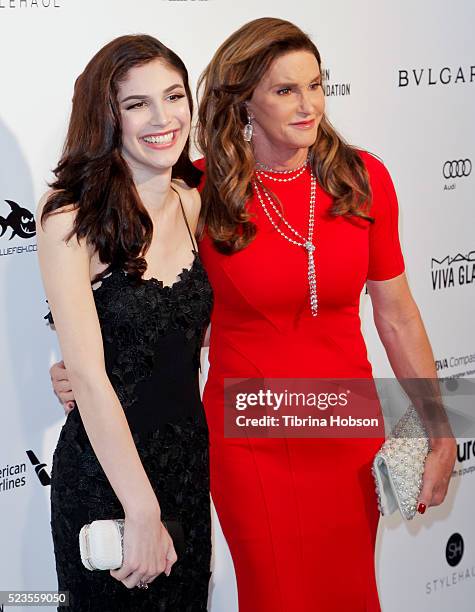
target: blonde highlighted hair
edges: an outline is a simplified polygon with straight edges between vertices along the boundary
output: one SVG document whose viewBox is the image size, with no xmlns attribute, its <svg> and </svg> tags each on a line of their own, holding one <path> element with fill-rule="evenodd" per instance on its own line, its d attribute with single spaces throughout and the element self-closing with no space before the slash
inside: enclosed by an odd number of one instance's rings
<svg viewBox="0 0 475 612">
<path fill-rule="evenodd" d="M 247 23 L 235 32 L 220 46 L 198 81 L 199 103 L 198 145 L 206 158 L 206 180 L 202 195 L 202 225 L 206 224 L 207 232 L 220 252 L 230 254 L 245 248 L 255 237 L 256 227 L 245 207 L 253 192 L 252 185 L 255 163 L 252 147 L 243 138 L 243 128 L 247 121 L 246 102 L 276 58 L 293 51 L 307 51 L 315 55 L 321 72 L 321 59 L 318 49 L 307 35 L 291 22 L 275 18 L 260 18 Z M 317 139 L 310 149 L 310 161 L 321 186 L 335 199 L 331 211 L 332 215 L 353 215 L 372 220 L 366 212 L 372 196 L 367 171 L 356 149 L 346 143 L 324 115 L 319 126 Z"/>
</svg>

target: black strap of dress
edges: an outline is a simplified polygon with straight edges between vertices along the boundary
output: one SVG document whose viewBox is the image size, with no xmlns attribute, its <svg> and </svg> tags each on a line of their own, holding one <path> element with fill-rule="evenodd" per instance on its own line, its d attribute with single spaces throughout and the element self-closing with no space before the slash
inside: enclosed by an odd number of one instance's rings
<svg viewBox="0 0 475 612">
<path fill-rule="evenodd" d="M 177 193 L 179 200 L 182 212 L 186 225 L 190 238 L 192 245 L 192 249 L 193 253 L 196 253 L 195 243 L 193 237 L 192 233 L 190 229 L 189 225 L 184 209 L 181 198 L 179 193 L 176 189 L 171 186 L 171 189 Z"/>
</svg>

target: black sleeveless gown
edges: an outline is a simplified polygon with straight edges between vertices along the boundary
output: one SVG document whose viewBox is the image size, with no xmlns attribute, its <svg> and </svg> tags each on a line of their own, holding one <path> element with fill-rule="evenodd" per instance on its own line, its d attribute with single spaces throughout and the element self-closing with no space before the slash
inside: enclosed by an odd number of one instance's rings
<svg viewBox="0 0 475 612">
<path fill-rule="evenodd" d="M 70 412 L 63 427 L 54 453 L 51 478 L 51 524 L 59 589 L 70 592 L 70 606 L 57 608 L 74 612 L 195 612 L 207 610 L 211 541 L 209 479 L 208 430 L 200 396 L 198 375 L 201 343 L 212 309 L 212 291 L 192 239 L 194 260 L 190 269 L 184 269 L 170 288 L 154 278 L 135 282 L 121 270 L 113 270 L 93 292 L 102 332 L 107 373 L 124 410 L 143 465 L 159 501 L 163 518 L 181 523 L 184 532 L 185 550 L 173 567 L 170 576 L 160 575 L 146 589 L 128 588 L 105 571 L 89 571 L 81 564 L 78 535 L 83 525 L 97 519 L 124 518 L 123 510 L 98 461 L 88 439 L 77 408 Z"/>
</svg>

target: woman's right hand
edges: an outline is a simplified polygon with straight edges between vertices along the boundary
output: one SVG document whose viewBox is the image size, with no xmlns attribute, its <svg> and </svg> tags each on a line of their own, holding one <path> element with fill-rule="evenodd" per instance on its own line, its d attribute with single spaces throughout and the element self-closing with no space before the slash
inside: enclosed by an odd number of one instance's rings
<svg viewBox="0 0 475 612">
<path fill-rule="evenodd" d="M 172 565 L 176 562 L 177 558 L 172 539 L 161 521 L 159 509 L 155 509 L 151 514 L 146 512 L 135 513 L 131 515 L 125 515 L 124 534 L 124 553 L 123 564 L 119 569 L 110 571 L 111 576 L 120 581 L 128 588 L 134 588 L 141 583 L 150 583 L 163 572 L 169 577 Z"/>
<path fill-rule="evenodd" d="M 49 371 L 54 392 L 63 406 L 66 415 L 73 409 L 75 408 L 75 400 L 65 366 L 63 360 L 52 365 Z"/>
</svg>

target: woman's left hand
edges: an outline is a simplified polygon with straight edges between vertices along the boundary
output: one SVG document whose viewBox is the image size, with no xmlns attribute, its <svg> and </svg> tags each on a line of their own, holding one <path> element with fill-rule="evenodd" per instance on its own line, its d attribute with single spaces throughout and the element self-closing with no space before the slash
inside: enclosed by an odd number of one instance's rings
<svg viewBox="0 0 475 612">
<path fill-rule="evenodd" d="M 417 507 L 418 512 L 423 514 L 427 507 L 440 505 L 444 500 L 446 496 L 456 457 L 457 444 L 454 438 L 440 438 L 431 444 L 431 450 L 427 457 L 424 468 L 422 488 L 419 497 Z"/>
</svg>

